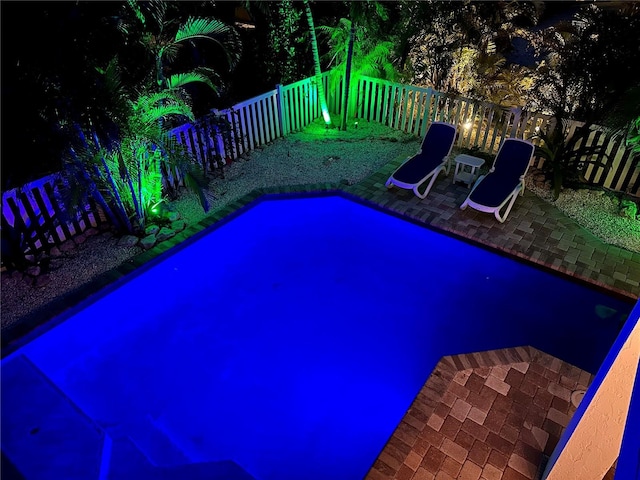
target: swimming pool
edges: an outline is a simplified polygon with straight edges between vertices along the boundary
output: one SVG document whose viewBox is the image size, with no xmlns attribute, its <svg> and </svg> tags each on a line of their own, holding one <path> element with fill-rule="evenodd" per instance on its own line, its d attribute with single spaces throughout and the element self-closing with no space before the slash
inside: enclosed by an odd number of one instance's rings
<svg viewBox="0 0 640 480">
<path fill-rule="evenodd" d="M 632 306 L 593 290 L 469 244 L 435 232 L 339 196 L 261 201 L 240 215 L 137 274 L 3 360 L 3 452 L 29 478 L 77 478 L 67 471 L 56 471 L 57 477 L 39 476 L 68 466 L 47 465 L 47 448 L 61 448 L 62 441 L 37 443 L 54 414 L 36 413 L 46 395 L 65 397 L 65 416 L 82 415 L 83 446 L 98 443 L 100 450 L 83 455 L 104 470 L 137 469 L 130 478 L 145 478 L 140 472 L 152 472 L 148 464 L 169 468 L 202 462 L 225 478 L 268 480 L 304 479 L 358 479 L 364 477 L 438 360 L 445 355 L 525 345 L 530 345 L 594 373 L 617 336 L 621 318 Z"/>
</svg>

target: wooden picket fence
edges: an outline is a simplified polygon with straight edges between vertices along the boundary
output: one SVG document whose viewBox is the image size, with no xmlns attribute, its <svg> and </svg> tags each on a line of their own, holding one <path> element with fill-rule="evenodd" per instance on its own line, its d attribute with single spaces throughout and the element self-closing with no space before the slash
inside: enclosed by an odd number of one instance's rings
<svg viewBox="0 0 640 480">
<path fill-rule="evenodd" d="M 317 86 L 314 78 L 308 78 L 286 86 L 277 85 L 275 89 L 253 98 L 244 101 L 224 110 L 212 110 L 210 114 L 195 123 L 186 124 L 171 131 L 202 167 L 205 173 L 222 166 L 248 152 L 273 141 L 290 133 L 302 130 L 320 116 Z M 323 77 L 326 89 L 328 85 L 327 73 Z"/>
<path fill-rule="evenodd" d="M 372 78 L 362 77 L 358 84 L 354 99 L 356 116 L 371 121 L 375 121 L 396 129 L 422 137 L 430 123 L 437 120 L 455 124 L 460 132 L 456 142 L 458 147 L 475 148 L 482 152 L 495 154 L 504 139 L 510 137 L 532 140 L 535 145 L 540 141 L 533 136 L 540 130 L 545 131 L 553 128 L 553 120 L 549 116 L 516 108 L 505 108 L 497 105 L 439 92 L 428 88 L 405 85 Z M 602 128 L 595 128 L 584 144 L 579 145 L 578 149 L 594 145 L 608 145 L 601 155 L 590 159 L 597 161 L 595 165 L 588 164 L 583 173 L 586 179 L 595 185 L 636 196 L 640 196 L 640 179 L 639 156 L 634 157 L 624 144 L 624 139 L 620 137 L 610 140 Z M 584 123 L 573 121 L 568 123 L 568 132 L 571 136 Z M 535 157 L 534 166 L 542 166 L 543 160 Z M 608 172 L 602 166 L 609 165 Z"/>
<path fill-rule="evenodd" d="M 551 128 L 552 119 L 544 115 L 456 96 L 421 87 L 400 84 L 362 76 L 353 86 L 350 101 L 350 113 L 353 117 L 381 123 L 395 129 L 422 137 L 431 121 L 442 120 L 458 125 L 457 146 L 476 149 L 494 155 L 506 137 L 531 139 L 538 130 Z M 195 122 L 183 125 L 171 131 L 178 142 L 185 146 L 206 174 L 214 172 L 238 157 L 288 134 L 301 130 L 321 116 L 315 79 L 308 78 L 285 86 L 279 85 L 273 90 L 223 110 L 216 110 Z M 52 175 L 3 194 L 2 214 L 7 225 L 27 232 L 29 249 L 35 251 L 61 243 L 88 228 L 97 226 L 103 216 L 95 206 L 86 206 L 77 218 L 62 220 L 67 209 L 62 203 L 56 187 L 57 175 Z M 584 170 L 585 178 L 597 185 L 640 197 L 640 170 L 637 157 L 632 157 L 620 138 L 610 142 L 602 130 L 595 129 L 585 145 L 601 145 L 608 141 L 607 157 L 598 159 L 601 164 L 609 163 L 610 167 L 606 176 L 603 168 L 590 166 Z M 342 98 L 341 84 L 330 86 L 329 75 L 325 72 L 323 80 L 331 113 L 340 113 Z M 570 122 L 570 133 L 581 126 L 580 122 Z M 541 166 L 542 160 L 534 159 L 535 166 Z M 170 178 L 173 183 L 180 183 L 180 178 Z"/>
<path fill-rule="evenodd" d="M 67 208 L 61 199 L 58 186 L 59 180 L 59 175 L 53 174 L 32 182 L 20 188 L 4 192 L 2 196 L 2 211 L 3 221 L 21 235 L 25 250 L 32 253 L 49 250 L 52 246 L 60 244 L 92 227 L 96 227 L 105 220 L 94 204 L 87 204 L 77 212 Z M 5 230 L 2 236 L 11 234 Z"/>
</svg>

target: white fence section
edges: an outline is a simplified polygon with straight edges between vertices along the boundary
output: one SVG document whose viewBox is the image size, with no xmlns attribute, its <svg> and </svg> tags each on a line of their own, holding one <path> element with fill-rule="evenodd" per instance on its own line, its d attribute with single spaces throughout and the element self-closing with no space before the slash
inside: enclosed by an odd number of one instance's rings
<svg viewBox="0 0 640 480">
<path fill-rule="evenodd" d="M 510 108 L 435 91 L 429 88 L 404 85 L 367 77 L 362 77 L 357 88 L 356 103 L 356 116 L 371 121 L 379 122 L 395 129 L 421 136 L 425 134 L 427 126 L 433 121 L 445 121 L 455 124 L 460 132 L 456 144 L 460 147 L 473 148 L 495 155 L 503 139 L 509 137 L 531 139 L 537 131 L 552 128 L 550 116 L 515 108 Z M 623 138 L 609 139 L 604 130 L 595 128 L 585 143 L 577 146 L 578 150 L 587 146 L 608 144 L 605 154 L 593 159 L 601 165 L 609 165 L 608 173 L 603 168 L 589 164 L 585 168 L 583 174 L 588 181 L 596 185 L 637 196 L 640 195 L 640 169 L 638 165 L 640 158 L 634 158 L 625 146 Z M 585 124 L 573 121 L 569 125 L 569 136 Z M 535 157 L 534 164 L 541 167 L 543 160 Z"/>
<path fill-rule="evenodd" d="M 61 198 L 58 187 L 59 178 L 55 173 L 28 184 L 18 189 L 14 189 L 2 194 L 2 217 L 3 227 L 9 226 L 14 228 L 21 233 L 30 232 L 30 235 L 23 235 L 24 247 L 35 252 L 63 242 L 91 227 L 96 227 L 102 220 L 95 206 L 87 205 L 78 213 L 72 213 L 63 205 L 65 200 Z M 6 231 L 2 235 L 8 235 L 11 233 Z"/>
<path fill-rule="evenodd" d="M 212 110 L 210 115 L 193 124 L 186 124 L 171 131 L 203 167 L 205 172 L 220 167 L 244 154 L 290 133 L 301 130 L 320 116 L 320 112 L 316 82 L 313 77 L 286 86 L 278 85 L 276 89 L 242 102 L 223 110 Z M 324 74 L 323 81 L 327 81 Z"/>
<path fill-rule="evenodd" d="M 377 122 L 422 137 L 431 121 L 441 120 L 457 124 L 459 133 L 457 146 L 495 154 L 504 138 L 511 137 L 530 139 L 540 129 L 552 127 L 548 116 L 447 94 L 428 88 L 399 84 L 363 76 L 352 88 L 350 96 L 350 111 L 355 117 Z M 183 125 L 172 130 L 178 142 L 186 147 L 205 174 L 210 173 L 242 155 L 288 134 L 302 129 L 321 116 L 316 80 L 312 77 L 285 86 L 279 85 L 275 89 L 222 110 L 217 110 L 193 123 Z M 67 211 L 57 191 L 55 174 L 3 193 L 2 206 L 3 224 L 27 232 L 30 249 L 36 250 L 61 242 L 99 223 L 102 217 L 96 206 L 86 206 L 77 218 L 62 221 Z M 602 130 L 595 129 L 582 147 L 592 145 L 604 145 L 606 141 L 608 158 L 597 159 L 602 164 L 608 163 L 610 167 L 606 176 L 603 168 L 588 166 L 583 173 L 591 183 L 640 197 L 640 159 L 632 156 L 621 138 L 611 141 Z M 329 107 L 336 115 L 342 107 L 342 84 L 330 86 L 329 75 L 325 72 L 323 79 Z M 583 124 L 573 121 L 570 125 L 570 134 Z M 534 159 L 535 165 L 540 167 L 542 160 Z"/>
</svg>

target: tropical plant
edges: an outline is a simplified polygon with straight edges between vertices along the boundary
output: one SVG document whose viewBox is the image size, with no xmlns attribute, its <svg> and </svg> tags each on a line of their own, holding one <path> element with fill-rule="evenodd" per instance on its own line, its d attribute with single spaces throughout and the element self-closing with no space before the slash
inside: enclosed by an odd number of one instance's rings
<svg viewBox="0 0 640 480">
<path fill-rule="evenodd" d="M 478 83 L 477 88 L 478 96 L 492 103 L 507 107 L 521 107 L 527 104 L 529 92 L 533 84 L 533 73 L 528 67 L 513 64 L 508 67 L 502 69 L 493 75 L 485 77 L 481 75 L 482 81 Z"/>
<path fill-rule="evenodd" d="M 623 136 L 626 145 L 634 155 L 640 154 L 640 83 L 630 88 L 621 96 L 605 119 L 605 124 L 614 131 L 614 134 Z"/>
<path fill-rule="evenodd" d="M 552 125 L 549 131 L 542 131 L 534 135 L 533 139 L 539 139 L 540 143 L 536 147 L 536 155 L 544 159 L 542 168 L 551 180 L 554 200 L 558 198 L 561 190 L 565 186 L 574 185 L 588 182 L 584 175 L 585 169 L 590 165 L 596 168 L 602 168 L 604 176 L 609 172 L 610 165 L 600 159 L 609 159 L 606 150 L 609 142 L 605 141 L 602 145 L 595 145 L 587 146 L 586 142 L 593 131 L 592 126 L 586 124 L 576 129 L 572 134 L 568 122 L 558 115 L 552 119 Z"/>
<path fill-rule="evenodd" d="M 64 192 L 69 196 L 76 197 L 76 201 L 67 202 L 73 205 L 84 205 L 88 194 L 99 204 L 115 226 L 123 231 L 136 234 L 143 231 L 151 211 L 163 198 L 163 178 L 168 173 L 179 176 L 188 188 L 198 194 L 203 208 L 208 210 L 208 202 L 203 189 L 207 182 L 185 150 L 169 132 L 166 120 L 173 117 L 194 120 L 192 111 L 179 92 L 169 89 L 154 93 L 141 93 L 133 100 L 128 99 L 119 83 L 117 70 L 112 63 L 105 71 L 105 76 L 112 77 L 106 82 L 113 89 L 114 98 L 119 98 L 118 136 L 102 142 L 94 131 L 87 133 L 77 126 L 77 142 L 72 147 L 64 164 Z"/>
<path fill-rule="evenodd" d="M 328 64 L 333 65 L 332 74 L 332 86 L 336 88 L 339 82 L 343 81 L 343 91 L 341 129 L 347 130 L 347 117 L 350 110 L 349 105 L 351 79 L 355 77 L 354 86 L 360 76 L 368 76 L 396 81 L 397 73 L 391 60 L 394 50 L 394 44 L 390 41 L 379 41 L 376 34 L 377 28 L 376 21 L 385 21 L 389 18 L 383 5 L 377 1 L 350 2 L 350 19 L 341 18 L 336 27 L 326 26 L 319 26 L 318 31 L 326 37 L 330 48 Z"/>
<path fill-rule="evenodd" d="M 147 2 L 127 0 L 128 9 L 122 14 L 119 28 L 132 43 L 136 40 L 146 53 L 146 61 L 141 62 L 147 67 L 147 77 L 141 81 L 149 85 L 154 82 L 156 91 L 166 89 L 181 90 L 183 95 L 197 91 L 199 85 L 205 87 L 204 92 L 208 91 L 217 94 L 222 81 L 218 71 L 221 66 L 218 59 L 224 59 L 224 69 L 233 69 L 237 64 L 242 54 L 242 46 L 239 35 L 234 28 L 215 18 L 200 18 L 189 15 L 183 22 L 175 21 L 173 16 L 179 14 L 179 3 L 154 0 Z M 213 62 L 218 64 L 218 70 L 208 65 Z"/>
<path fill-rule="evenodd" d="M 512 47 L 512 38 L 523 35 L 526 29 L 537 22 L 540 12 L 535 2 L 510 2 L 506 1 L 490 2 L 443 2 L 430 0 L 422 2 L 402 1 L 400 5 L 397 38 L 400 59 L 399 66 L 412 69 L 411 83 L 430 86 L 438 90 L 454 91 L 462 93 L 475 92 L 485 81 L 487 75 L 493 76 L 508 66 L 503 59 Z"/>
<path fill-rule="evenodd" d="M 301 25 L 302 9 L 292 0 L 281 0 L 277 2 L 245 1 L 245 6 L 254 16 L 256 23 L 256 33 L 258 37 L 252 52 L 255 56 L 250 67 L 255 72 L 255 64 L 262 64 L 267 78 L 265 83 L 271 86 L 275 84 L 287 84 L 298 80 L 300 76 L 300 61 L 303 57 L 300 51 L 304 44 L 305 40 L 301 34 Z"/>
<path fill-rule="evenodd" d="M 640 116 L 630 122 L 627 132 L 626 139 L 626 144 L 631 150 L 634 154 L 640 154 Z"/>
<path fill-rule="evenodd" d="M 35 220 L 29 218 L 25 219 L 18 215 L 14 219 L 14 223 L 10 224 L 5 216 L 1 215 L 0 228 L 2 233 L 0 245 L 0 260 L 3 267 L 20 271 L 24 271 L 31 267 L 37 267 L 41 270 L 48 267 L 47 256 L 51 245 L 46 242 L 38 247 L 37 242 L 38 238 L 49 238 L 59 225 L 59 218 L 49 218 L 40 213 Z M 22 202 L 30 202 L 26 194 L 21 191 L 20 196 Z"/>
<path fill-rule="evenodd" d="M 203 84 L 215 92 L 218 77 L 214 69 L 201 65 L 183 72 L 171 70 L 171 64 L 177 59 L 182 47 L 205 41 L 215 43 L 224 54 L 229 65 L 234 65 L 240 54 L 236 35 L 232 28 L 215 19 L 190 17 L 170 35 L 174 23 L 165 20 L 170 3 L 154 1 L 142 3 L 129 0 L 128 5 L 136 17 L 130 22 L 122 21 L 119 29 L 130 35 L 135 29 L 134 25 L 143 27 L 141 41 L 154 62 L 145 83 L 132 92 L 123 86 L 117 62 L 113 61 L 101 72 L 112 99 L 113 121 L 117 127 L 110 136 L 100 136 L 90 126 L 76 127 L 78 139 L 72 147 L 65 162 L 66 193 L 75 196 L 90 195 L 97 201 L 116 227 L 123 231 L 136 234 L 143 232 L 148 219 L 165 194 L 174 194 L 169 177 L 178 177 L 187 188 L 198 194 L 202 207 L 208 210 L 208 201 L 204 193 L 205 178 L 186 151 L 168 131 L 173 119 L 195 121 L 186 86 L 195 83 Z"/>
<path fill-rule="evenodd" d="M 319 56 L 318 45 L 315 26 L 309 0 L 304 0 L 305 12 L 309 29 L 310 41 L 314 63 L 314 74 L 322 115 L 324 120 L 327 125 L 331 125 L 331 117 L 328 109 L 325 90 L 322 78 L 322 74 Z"/>
</svg>

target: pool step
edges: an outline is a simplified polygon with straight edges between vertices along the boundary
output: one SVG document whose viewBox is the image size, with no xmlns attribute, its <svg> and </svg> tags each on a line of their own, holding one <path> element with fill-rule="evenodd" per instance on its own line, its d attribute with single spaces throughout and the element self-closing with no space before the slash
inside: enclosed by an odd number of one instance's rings
<svg viewBox="0 0 640 480">
<path fill-rule="evenodd" d="M 121 437 L 113 440 L 110 468 L 105 480 L 243 480 L 256 480 L 233 461 L 210 462 L 161 467 L 152 465 L 128 437 Z"/>
<path fill-rule="evenodd" d="M 117 440 L 124 437 L 128 437 L 138 450 L 143 454 L 152 466 L 171 466 L 188 464 L 192 461 L 170 440 L 166 434 L 157 427 L 151 417 L 147 416 L 134 422 L 114 427 L 106 427 L 105 431 L 110 435 L 112 439 Z"/>
<path fill-rule="evenodd" d="M 111 449 L 111 461 L 106 479 L 118 480 L 122 479 L 177 480 L 256 480 L 233 461 L 226 461 L 194 463 L 173 443 L 169 437 L 156 423 L 149 415 L 136 422 L 116 427 L 104 428 L 112 440 Z"/>
<path fill-rule="evenodd" d="M 18 356 L 3 362 L 1 379 L 2 397 L 2 450 L 7 459 L 20 474 L 30 480 L 49 480 L 54 479 L 77 480 L 98 479 L 104 432 L 88 417 L 31 362 L 25 356 Z"/>
</svg>

